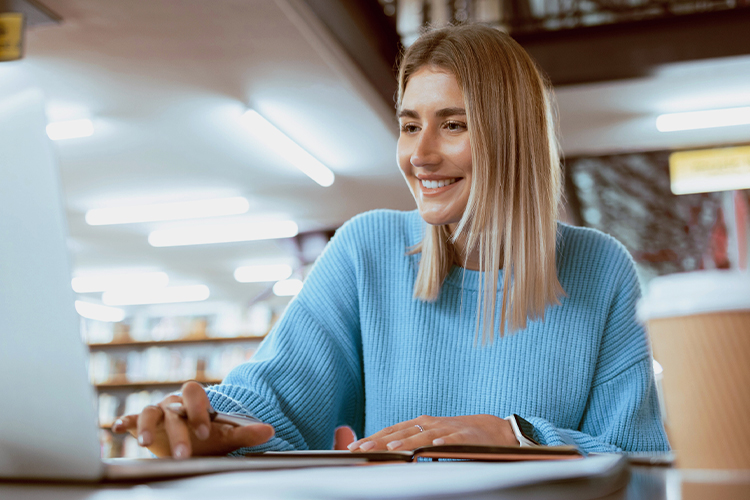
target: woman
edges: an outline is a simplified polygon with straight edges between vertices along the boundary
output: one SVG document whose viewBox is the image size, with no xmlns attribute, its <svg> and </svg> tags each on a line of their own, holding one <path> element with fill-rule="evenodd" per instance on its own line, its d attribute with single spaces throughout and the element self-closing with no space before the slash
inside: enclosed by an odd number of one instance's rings
<svg viewBox="0 0 750 500">
<path fill-rule="evenodd" d="M 660 420 L 647 338 L 633 316 L 639 288 L 632 260 L 619 242 L 599 232 L 556 223 L 561 177 L 546 86 L 530 58 L 510 37 L 490 27 L 466 25 L 430 31 L 406 51 L 399 73 L 398 113 L 401 129 L 397 152 L 399 167 L 419 207 L 415 212 L 375 211 L 357 216 L 338 230 L 300 291 L 252 360 L 234 369 L 222 384 L 205 390 L 196 383 L 186 383 L 181 394 L 119 421 L 113 430 L 132 432 L 157 455 L 187 456 L 265 450 L 330 449 L 335 427 L 349 424 L 362 439 L 349 446 L 352 451 L 404 450 L 430 444 L 576 445 L 583 451 L 667 451 L 668 443 Z M 231 428 L 210 423 L 207 412 L 210 403 L 217 410 L 253 414 L 268 424 Z M 187 408 L 187 421 L 165 408 L 178 401 Z"/>
</svg>

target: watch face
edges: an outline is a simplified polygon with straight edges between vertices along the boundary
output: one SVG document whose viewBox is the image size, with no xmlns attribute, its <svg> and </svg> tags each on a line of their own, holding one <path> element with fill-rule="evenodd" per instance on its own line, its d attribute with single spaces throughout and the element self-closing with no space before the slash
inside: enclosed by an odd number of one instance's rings
<svg viewBox="0 0 750 500">
<path fill-rule="evenodd" d="M 527 439 L 535 444 L 539 444 L 534 438 L 534 429 L 533 425 L 521 417 L 516 414 L 513 414 L 515 419 L 518 427 L 522 435 Z"/>
</svg>

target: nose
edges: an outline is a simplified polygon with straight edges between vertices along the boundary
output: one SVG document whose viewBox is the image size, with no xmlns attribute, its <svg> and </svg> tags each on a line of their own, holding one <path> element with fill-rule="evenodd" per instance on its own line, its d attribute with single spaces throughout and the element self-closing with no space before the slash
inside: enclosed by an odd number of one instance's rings
<svg viewBox="0 0 750 500">
<path fill-rule="evenodd" d="M 428 167 L 436 164 L 439 162 L 440 158 L 439 150 L 436 138 L 427 131 L 423 131 L 418 137 L 415 144 L 410 157 L 410 163 L 415 167 Z"/>
</svg>

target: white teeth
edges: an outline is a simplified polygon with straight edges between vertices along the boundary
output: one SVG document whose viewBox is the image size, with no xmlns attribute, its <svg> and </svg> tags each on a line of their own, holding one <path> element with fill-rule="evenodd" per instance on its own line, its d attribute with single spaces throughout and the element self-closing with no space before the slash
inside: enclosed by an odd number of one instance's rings
<svg viewBox="0 0 750 500">
<path fill-rule="evenodd" d="M 424 188 L 430 189 L 441 188 L 456 182 L 456 178 L 451 179 L 447 179 L 438 181 L 424 180 L 420 180 Z"/>
</svg>

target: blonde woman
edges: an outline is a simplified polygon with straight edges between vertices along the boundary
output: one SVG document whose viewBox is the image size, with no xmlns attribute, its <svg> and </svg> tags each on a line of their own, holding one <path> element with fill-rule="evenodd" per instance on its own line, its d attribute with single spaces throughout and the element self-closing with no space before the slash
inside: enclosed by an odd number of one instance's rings
<svg viewBox="0 0 750 500">
<path fill-rule="evenodd" d="M 549 91 L 530 57 L 508 36 L 490 27 L 466 25 L 427 32 L 405 52 L 399 74 L 398 115 L 401 129 L 397 155 L 399 166 L 419 209 L 413 212 L 373 211 L 353 218 L 336 233 L 302 288 L 252 360 L 234 369 L 222 384 L 206 389 L 192 382 L 185 385 L 181 394 L 119 421 L 113 430 L 133 433 L 157 455 L 186 456 L 268 450 L 331 449 L 335 427 L 349 424 L 362 439 L 350 444 L 350 451 L 407 450 L 430 444 L 551 445 L 573 444 L 584 452 L 661 451 L 669 448 L 660 418 L 647 339 L 634 314 L 639 287 L 632 260 L 619 242 L 595 230 L 572 227 L 556 222 L 562 179 L 550 113 Z M 268 424 L 231 428 L 209 422 L 209 404 L 218 410 L 252 414 Z M 165 406 L 178 401 L 186 407 L 188 419 L 179 418 Z"/>
</svg>

